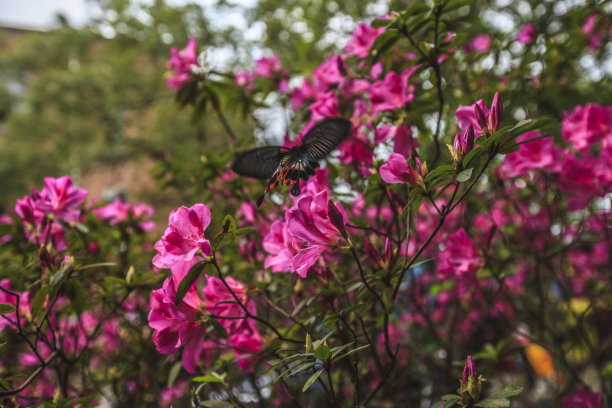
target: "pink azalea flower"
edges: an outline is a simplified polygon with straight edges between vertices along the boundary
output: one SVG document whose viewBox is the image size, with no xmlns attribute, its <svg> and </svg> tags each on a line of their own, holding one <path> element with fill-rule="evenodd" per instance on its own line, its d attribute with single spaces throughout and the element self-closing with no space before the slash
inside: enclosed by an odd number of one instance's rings
<svg viewBox="0 0 612 408">
<path fill-rule="evenodd" d="M 552 138 L 544 138 L 528 142 L 520 145 L 518 152 L 507 154 L 498 171 L 506 178 L 511 178 L 523 176 L 527 176 L 529 171 L 541 169 L 549 173 L 560 172 L 560 152 L 553 147 L 553 142 Z M 538 137 L 542 135 L 537 131 L 530 131 L 516 139 L 518 142 Z"/>
<path fill-rule="evenodd" d="M 534 25 L 530 23 L 526 23 L 522 28 L 517 35 L 517 41 L 523 44 L 528 44 L 532 43 L 535 39 L 537 35 Z"/>
<path fill-rule="evenodd" d="M 491 38 L 487 35 L 479 34 L 467 45 L 465 47 L 466 52 L 470 53 L 476 51 L 483 53 L 489 51 L 491 43 Z"/>
<path fill-rule="evenodd" d="M 318 100 L 310 105 L 311 115 L 310 122 L 316 122 L 324 118 L 331 118 L 340 116 L 340 113 L 338 109 L 339 102 L 336 96 L 334 90 L 327 92 L 318 94 Z"/>
<path fill-rule="evenodd" d="M 391 184 L 406 183 L 410 185 L 414 185 L 420 179 L 420 175 L 408 165 L 406 158 L 400 154 L 396 153 L 392 153 L 386 163 L 380 166 L 379 171 L 382 179 L 387 183 Z"/>
<path fill-rule="evenodd" d="M 346 65 L 343 59 L 347 57 L 343 55 L 333 55 L 321 63 L 318 67 L 314 69 L 312 77 L 316 93 L 327 92 L 329 87 L 332 85 L 336 85 L 340 83 L 344 80 L 344 73 L 346 70 Z"/>
<path fill-rule="evenodd" d="M 612 106 L 603 106 L 596 104 L 589 104 L 585 106 L 576 106 L 572 112 L 563 119 L 561 132 L 565 140 L 571 143 L 576 150 L 583 152 L 588 151 L 594 144 L 601 143 L 604 148 L 612 147 Z"/>
<path fill-rule="evenodd" d="M 281 71 L 281 64 L 279 55 L 273 55 L 275 56 L 261 58 L 255 61 L 255 68 L 252 75 L 268 78 L 274 78 L 275 74 Z"/>
<path fill-rule="evenodd" d="M 441 278 L 446 279 L 451 279 L 459 277 L 470 277 L 475 274 L 482 262 L 478 251 L 463 228 L 459 228 L 455 233 L 448 235 L 444 241 L 445 249 L 439 253 L 439 258 L 438 273 Z"/>
<path fill-rule="evenodd" d="M 290 101 L 293 109 L 297 110 L 299 108 L 308 100 L 314 99 L 316 94 L 310 80 L 305 78 L 300 86 L 293 89 L 290 97 Z"/>
<path fill-rule="evenodd" d="M 385 124 L 383 124 L 375 130 L 374 137 L 374 143 L 379 144 L 389 139 L 394 140 L 394 152 L 402 155 L 406 157 L 412 157 L 414 150 L 418 147 L 418 143 L 412 136 L 412 128 L 408 125 L 393 126 Z"/>
<path fill-rule="evenodd" d="M 135 219 L 143 219 L 138 224 L 141 229 L 145 231 L 149 231 L 153 229 L 155 225 L 153 221 L 147 220 L 153 216 L 153 208 L 143 203 L 138 203 L 133 205 L 129 203 L 123 202 L 120 198 L 116 198 L 113 202 L 92 211 L 97 217 L 103 220 L 109 220 L 109 225 L 115 225 L 128 220 L 130 215 Z"/>
<path fill-rule="evenodd" d="M 591 13 L 587 18 L 581 28 L 582 33 L 589 39 L 589 50 L 594 51 L 602 47 L 602 39 L 604 32 L 604 28 L 602 27 L 597 30 L 597 13 Z"/>
<path fill-rule="evenodd" d="M 253 355 L 263 350 L 262 339 L 258 331 L 242 330 L 230 336 L 229 340 L 237 359 L 238 364 L 241 369 L 250 372 L 253 370 L 252 366 L 258 359 L 258 357 Z"/>
<path fill-rule="evenodd" d="M 254 86 L 253 82 L 254 78 L 253 74 L 247 70 L 243 70 L 238 72 L 234 75 L 234 82 L 239 86 L 244 86 L 247 90 L 251 90 L 255 87 Z"/>
<path fill-rule="evenodd" d="M 296 208 L 290 211 L 288 223 L 288 231 L 295 237 L 299 239 L 304 243 L 293 259 L 292 269 L 301 277 L 305 278 L 309 269 L 316 263 L 322 254 L 331 250 L 341 236 L 341 232 L 334 224 L 343 226 L 348 222 L 348 218 L 341 204 L 327 201 L 327 192 L 323 191 L 314 196 L 306 196 L 299 200 Z M 333 206 L 339 214 L 340 220 L 331 222 L 328 204 Z"/>
<path fill-rule="evenodd" d="M 385 27 L 375 28 L 366 23 L 360 23 L 353 33 L 352 39 L 345 45 L 344 50 L 348 52 L 349 55 L 355 55 L 361 58 L 367 57 L 370 49 L 377 37 L 385 31 Z"/>
<path fill-rule="evenodd" d="M 61 251 L 68 247 L 66 242 L 64 229 L 58 223 L 48 220 L 43 212 L 39 210 L 35 203 L 36 199 L 30 196 L 26 196 L 16 201 L 15 211 L 21 218 L 24 228 L 25 234 L 29 241 L 39 245 L 45 243 L 48 236 L 56 250 Z M 33 197 L 39 197 L 39 194 L 33 190 Z"/>
<path fill-rule="evenodd" d="M 83 203 L 88 193 L 86 189 L 74 188 L 72 181 L 69 176 L 64 176 L 57 179 L 49 177 L 44 178 L 44 186 L 35 202 L 37 209 L 47 214 L 53 214 L 59 218 L 68 221 L 75 221 L 79 219 L 80 212 L 77 208 Z"/>
<path fill-rule="evenodd" d="M 372 84 L 370 98 L 372 105 L 372 111 L 375 113 L 387 110 L 392 110 L 403 107 L 406 103 L 411 102 L 414 98 L 414 86 L 408 83 L 409 78 L 414 71 L 413 69 L 406 70 L 400 75 L 393 71 L 386 74 L 384 81 L 378 81 Z"/>
<path fill-rule="evenodd" d="M 461 106 L 455 111 L 460 129 L 463 131 L 467 130 L 470 124 L 473 126 L 476 138 L 483 135 L 486 128 L 490 133 L 498 129 L 503 110 L 503 106 L 498 92 L 496 92 L 493 99 L 492 105 L 490 111 L 482 99 L 479 100 L 471 106 Z"/>
<path fill-rule="evenodd" d="M 206 328 L 199 321 L 205 305 L 198 295 L 195 285 L 190 288 L 179 305 L 175 305 L 176 289 L 178 284 L 172 276 L 164 281 L 162 288 L 152 292 L 150 300 L 149 326 L 154 329 L 153 338 L 157 351 L 163 354 L 173 354 L 183 348 L 182 359 L 182 364 L 186 371 L 192 374 L 194 373 L 204 346 Z"/>
<path fill-rule="evenodd" d="M 366 177 L 371 174 L 370 166 L 373 164 L 373 150 L 372 145 L 363 131 L 362 127 L 359 127 L 352 131 L 350 137 L 338 147 L 340 161 L 346 164 L 353 163 L 357 163 L 358 168 L 362 175 Z"/>
<path fill-rule="evenodd" d="M 587 388 L 582 386 L 577 391 L 574 395 L 563 398 L 561 402 L 562 408 L 604 408 L 602 394 L 595 392 L 590 392 Z"/>
<path fill-rule="evenodd" d="M 196 204 L 190 208 L 182 206 L 175 211 L 172 211 L 169 217 L 169 224 L 162 237 L 155 245 L 155 249 L 159 252 L 153 259 L 153 264 L 160 268 L 167 268 L 179 261 L 190 262 L 199 251 L 205 256 L 212 256 L 212 249 L 209 242 L 204 235 L 204 230 L 209 226 L 211 219 L 210 209 L 205 204 Z"/>
<path fill-rule="evenodd" d="M 176 382 L 173 386 L 163 389 L 160 394 L 159 407 L 162 408 L 166 408 L 171 406 L 175 403 L 175 406 L 180 399 L 189 393 L 189 384 L 186 380 L 181 380 Z"/>
<path fill-rule="evenodd" d="M 193 65 L 198 65 L 197 56 L 197 45 L 195 37 L 190 37 L 187 46 L 180 51 L 174 46 L 170 51 L 171 57 L 167 62 L 172 73 L 166 79 L 167 86 L 176 92 L 180 90 L 185 84 L 193 80 L 194 76 L 191 67 Z"/>
<path fill-rule="evenodd" d="M 594 173 L 592 168 L 585 162 L 576 158 L 572 154 L 567 154 L 563 163 L 561 166 L 562 170 L 561 176 L 557 182 L 561 191 L 569 194 L 568 202 L 568 209 L 572 211 L 580 210 L 588 206 L 594 198 L 603 196 L 604 192 Z"/>
<path fill-rule="evenodd" d="M 109 225 L 114 225 L 121 222 L 125 222 L 128 218 L 129 212 L 131 208 L 131 204 L 123 202 L 120 198 L 116 198 L 113 202 L 99 208 L 92 210 L 93 214 L 99 218 L 105 220 L 109 220 Z"/>
<path fill-rule="evenodd" d="M 265 269 L 270 268 L 272 272 L 290 272 L 293 261 L 293 258 L 297 252 L 298 247 L 294 240 L 293 236 L 289 232 L 287 228 L 287 223 L 277 220 L 271 225 L 270 230 L 263 240 L 262 245 L 265 251 L 269 254 L 266 258 L 264 264 Z"/>
<path fill-rule="evenodd" d="M 475 138 L 473 126 L 470 124 L 465 131 L 457 133 L 454 140 L 453 148 L 457 151 L 463 153 L 461 154 L 466 154 L 470 152 L 474 147 L 474 142 Z"/>
<path fill-rule="evenodd" d="M 225 286 L 220 278 L 206 275 L 206 286 L 202 289 L 207 311 L 216 316 L 228 317 L 233 318 L 245 316 L 245 312 L 240 305 L 236 304 L 235 299 L 231 292 L 233 292 L 240 301 L 247 309 L 250 314 L 256 315 L 256 309 L 255 302 L 247 295 L 247 290 L 243 284 L 230 277 L 226 277 L 225 280 L 231 291 Z M 221 325 L 225 328 L 229 335 L 241 330 L 248 330 L 254 333 L 257 331 L 255 320 L 246 318 L 242 319 L 218 319 Z M 235 303 L 222 303 L 224 302 L 233 302 Z"/>
</svg>

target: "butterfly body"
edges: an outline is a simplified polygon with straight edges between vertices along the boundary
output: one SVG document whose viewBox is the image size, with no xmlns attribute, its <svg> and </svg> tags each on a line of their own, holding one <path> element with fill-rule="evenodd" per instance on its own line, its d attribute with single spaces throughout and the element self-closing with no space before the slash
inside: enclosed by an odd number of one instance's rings
<svg viewBox="0 0 612 408">
<path fill-rule="evenodd" d="M 320 160 L 326 156 L 344 140 L 350 132 L 351 125 L 350 121 L 338 118 L 324 120 L 316 124 L 303 138 L 299 144 L 291 148 L 276 146 L 262 147 L 247 151 L 238 157 L 232 167 L 235 172 L 244 176 L 267 180 L 266 187 L 263 193 L 257 200 L 257 206 L 260 206 L 266 193 L 278 185 L 292 185 L 291 194 L 297 197 L 300 193 L 299 181 L 306 180 L 311 176 L 315 174 Z"/>
</svg>

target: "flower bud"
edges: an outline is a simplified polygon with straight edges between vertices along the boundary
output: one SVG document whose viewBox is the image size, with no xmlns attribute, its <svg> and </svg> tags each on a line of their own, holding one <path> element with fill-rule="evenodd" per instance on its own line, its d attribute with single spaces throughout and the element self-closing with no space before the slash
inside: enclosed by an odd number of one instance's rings
<svg viewBox="0 0 612 408">
<path fill-rule="evenodd" d="M 493 99 L 491 112 L 489 118 L 489 129 L 494 131 L 499 129 L 500 121 L 503 111 L 503 106 L 501 101 L 501 97 L 499 96 L 499 92 L 496 92 Z"/>
<path fill-rule="evenodd" d="M 486 117 L 483 110 L 482 109 L 477 102 L 476 104 L 474 104 L 476 120 L 478 124 L 482 129 L 486 129 L 488 126 Z"/>
<path fill-rule="evenodd" d="M 481 376 L 477 376 L 476 368 L 471 356 L 468 355 L 467 363 L 464 367 L 462 378 L 460 381 L 460 389 L 461 397 L 466 407 L 471 407 L 479 401 L 482 385 L 481 383 L 486 380 Z"/>
</svg>

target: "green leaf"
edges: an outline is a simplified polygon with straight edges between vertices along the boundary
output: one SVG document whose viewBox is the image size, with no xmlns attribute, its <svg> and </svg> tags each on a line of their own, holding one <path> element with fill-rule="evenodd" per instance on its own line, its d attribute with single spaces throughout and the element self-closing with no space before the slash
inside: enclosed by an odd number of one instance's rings
<svg viewBox="0 0 612 408">
<path fill-rule="evenodd" d="M 204 376 L 198 376 L 193 378 L 192 381 L 195 382 L 215 383 L 223 382 L 224 381 L 220 378 L 216 376 L 212 375 L 206 375 Z"/>
<path fill-rule="evenodd" d="M 330 355 L 330 350 L 328 346 L 324 345 L 322 345 L 322 346 L 317 349 L 316 349 L 314 353 L 315 357 L 324 362 L 326 362 Z"/>
<path fill-rule="evenodd" d="M 513 141 L 509 141 L 511 142 L 506 142 L 500 147 L 499 152 L 499 153 L 504 154 L 508 154 L 513 153 L 519 151 L 520 147 L 520 145 Z"/>
<path fill-rule="evenodd" d="M 458 182 L 464 182 L 468 181 L 471 177 L 472 176 L 473 168 L 469 168 L 465 170 L 464 170 L 458 174 L 456 178 Z"/>
<path fill-rule="evenodd" d="M 431 408 L 439 408 L 444 405 L 445 408 L 449 408 L 453 406 L 462 399 L 461 398 L 460 396 L 456 394 L 447 394 L 442 397 L 440 401 L 434 404 Z"/>
<path fill-rule="evenodd" d="M 482 145 L 475 148 L 467 154 L 464 158 L 463 163 L 463 167 L 467 169 L 468 165 L 472 162 L 472 160 L 483 154 L 487 152 L 487 146 L 483 145 Z"/>
<path fill-rule="evenodd" d="M 366 348 L 370 347 L 370 345 L 368 344 L 351 350 L 348 352 L 338 357 L 333 359 L 333 361 L 334 363 L 357 352 Z"/>
<path fill-rule="evenodd" d="M 444 165 L 442 165 L 430 171 L 425 178 L 425 182 L 428 182 L 436 178 L 441 177 L 448 175 L 454 174 L 455 170 L 453 166 L 448 164 Z"/>
<path fill-rule="evenodd" d="M 523 387 L 518 385 L 510 385 L 503 388 L 502 391 L 492 396 L 491 398 L 502 398 L 514 396 L 518 395 L 523 391 Z"/>
<path fill-rule="evenodd" d="M 313 385 L 314 382 L 317 381 L 317 380 L 323 372 L 323 369 L 320 369 L 312 375 L 305 383 L 302 389 L 302 392 L 304 392 Z"/>
<path fill-rule="evenodd" d="M 179 360 L 180 361 L 175 362 L 171 368 L 170 368 L 166 385 L 168 388 L 173 386 L 181 370 L 182 364 L 183 363 Z"/>
<path fill-rule="evenodd" d="M 0 304 L 0 315 L 14 312 L 16 307 L 10 304 Z"/>
<path fill-rule="evenodd" d="M 226 339 L 229 337 L 227 332 L 226 330 L 220 322 L 213 318 L 211 322 L 216 334 L 220 337 Z"/>
<path fill-rule="evenodd" d="M 480 401 L 473 406 L 477 407 L 488 408 L 492 408 L 509 407 L 511 402 L 507 399 L 503 398 L 497 398 L 491 397 Z"/>
<path fill-rule="evenodd" d="M 192 267 L 188 273 L 183 279 L 180 283 L 176 291 L 175 305 L 179 305 L 183 299 L 186 293 L 193 285 L 197 280 L 208 262 L 200 262 Z"/>
<path fill-rule="evenodd" d="M 226 215 L 222 223 L 223 233 L 229 233 L 235 231 L 237 227 L 237 225 L 234 219 L 231 215 Z"/>
<path fill-rule="evenodd" d="M 68 263 L 67 263 L 61 267 L 60 268 L 51 278 L 50 281 L 50 285 L 53 287 L 58 285 L 64 278 L 69 268 Z"/>
<path fill-rule="evenodd" d="M 40 288 L 40 289 L 35 295 L 32 301 L 31 308 L 31 313 L 33 317 L 37 316 L 40 312 L 43 306 L 49 292 L 50 287 L 46 285 Z"/>
</svg>

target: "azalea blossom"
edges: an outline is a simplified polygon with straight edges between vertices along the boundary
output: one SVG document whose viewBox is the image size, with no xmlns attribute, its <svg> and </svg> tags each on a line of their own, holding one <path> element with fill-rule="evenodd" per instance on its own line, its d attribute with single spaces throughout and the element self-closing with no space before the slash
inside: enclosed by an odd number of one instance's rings
<svg viewBox="0 0 612 408">
<path fill-rule="evenodd" d="M 462 131 L 466 131 L 471 124 L 473 126 L 476 138 L 485 134 L 485 132 L 489 133 L 499 129 L 500 122 L 503 110 L 500 94 L 496 92 L 492 101 L 491 110 L 487 107 L 482 99 L 479 100 L 471 106 L 461 106 L 455 111 L 459 126 Z"/>
<path fill-rule="evenodd" d="M 199 251 L 204 256 L 212 256 L 212 249 L 210 243 L 204 235 L 204 230 L 209 226 L 211 219 L 210 209 L 205 204 L 196 204 L 190 208 L 183 206 L 175 211 L 172 211 L 169 217 L 169 224 L 162 237 L 155 245 L 155 249 L 159 252 L 153 259 L 153 264 L 160 268 L 169 268 L 178 261 L 190 262 Z"/>
<path fill-rule="evenodd" d="M 116 198 L 114 201 L 106 205 L 93 210 L 92 212 L 101 219 L 108 220 L 110 225 L 115 225 L 122 222 L 126 222 L 130 216 L 136 220 L 141 219 L 138 225 L 143 231 L 151 231 L 154 227 L 154 222 L 147 219 L 152 217 L 154 211 L 152 207 L 143 203 L 137 203 L 133 205 L 131 203 L 123 202 L 120 198 Z"/>
<path fill-rule="evenodd" d="M 500 174 L 507 178 L 512 178 L 522 176 L 527 176 L 530 171 L 541 169 L 549 173 L 559 172 L 561 168 L 560 158 L 561 154 L 560 149 L 554 148 L 552 138 L 544 138 L 520 144 L 518 151 L 506 155 L 504 160 L 498 170 Z M 542 136 L 538 131 L 529 131 L 515 140 L 519 142 L 535 138 Z"/>
<path fill-rule="evenodd" d="M 444 279 L 451 279 L 459 277 L 469 278 L 474 277 L 478 269 L 482 264 L 482 260 L 476 248 L 463 228 L 459 228 L 455 233 L 448 235 L 444 241 L 445 249 L 439 252 L 439 256 L 438 275 Z"/>
<path fill-rule="evenodd" d="M 571 143 L 577 151 L 584 152 L 588 150 L 595 144 L 600 144 L 605 148 L 612 148 L 612 106 L 604 106 L 597 104 L 589 104 L 585 106 L 576 106 L 573 111 L 566 116 L 563 120 L 561 133 L 565 140 Z"/>
<path fill-rule="evenodd" d="M 170 51 L 171 57 L 167 62 L 170 68 L 171 73 L 166 78 L 167 86 L 176 92 L 180 90 L 185 84 L 193 80 L 194 76 L 192 70 L 192 65 L 198 66 L 197 55 L 197 45 L 195 37 L 190 37 L 187 46 L 180 51 L 174 46 Z"/>
<path fill-rule="evenodd" d="M 268 78 L 273 78 L 277 72 L 281 72 L 281 64 L 279 55 L 275 55 L 270 57 L 263 57 L 259 59 L 255 60 L 255 68 L 252 75 Z"/>
<path fill-rule="evenodd" d="M 391 184 L 406 183 L 410 185 L 416 184 L 421 178 L 422 166 L 420 161 L 417 157 L 415 160 L 419 169 L 419 173 L 408 165 L 406 158 L 400 154 L 396 153 L 392 153 L 386 163 L 380 166 L 379 171 L 382 179 L 387 183 Z"/>
<path fill-rule="evenodd" d="M 375 28 L 366 23 L 361 23 L 355 30 L 350 41 L 345 45 L 344 50 L 348 52 L 351 55 L 355 55 L 361 58 L 367 57 L 370 49 L 374 43 L 377 37 L 385 31 L 385 27 Z"/>
<path fill-rule="evenodd" d="M 414 97 L 414 86 L 408 82 L 410 77 L 415 69 L 410 69 L 402 72 L 401 75 L 393 71 L 387 73 L 383 81 L 378 81 L 372 84 L 370 98 L 372 105 L 372 111 L 375 113 L 387 110 L 392 110 L 403 107 L 407 103 L 413 101 Z"/>
<path fill-rule="evenodd" d="M 298 203 L 296 208 L 290 211 L 288 226 L 288 232 L 303 242 L 292 262 L 292 269 L 300 276 L 305 278 L 309 269 L 316 263 L 322 254 L 331 250 L 337 243 L 342 234 L 336 225 L 344 225 L 349 221 L 344 209 L 340 203 L 327 202 L 327 192 L 323 191 L 313 196 L 304 196 Z M 339 215 L 340 221 L 334 223 L 329 217 L 337 211 Z M 331 215 L 328 206 L 333 206 L 335 210 Z"/>
<path fill-rule="evenodd" d="M 176 290 L 178 283 L 174 277 L 167 277 L 162 288 L 152 292 L 150 300 L 149 326 L 154 329 L 153 338 L 157 351 L 163 354 L 173 354 L 183 348 L 182 357 L 182 364 L 186 371 L 193 374 L 199 361 L 204 344 L 206 328 L 201 322 L 200 317 L 205 306 L 203 301 L 198 295 L 195 285 L 188 290 L 180 303 L 175 306 Z"/>
<path fill-rule="evenodd" d="M 46 214 L 52 214 L 61 219 L 68 221 L 77 221 L 81 212 L 77 209 L 84 201 L 88 193 L 87 190 L 80 188 L 75 188 L 69 176 L 64 176 L 56 179 L 49 177 L 44 177 L 44 186 L 39 195 L 35 200 L 36 208 Z"/>
<path fill-rule="evenodd" d="M 517 41 L 525 45 L 528 44 L 532 43 L 535 39 L 537 35 L 534 25 L 530 23 L 526 23 L 522 28 L 517 35 Z"/>
</svg>

